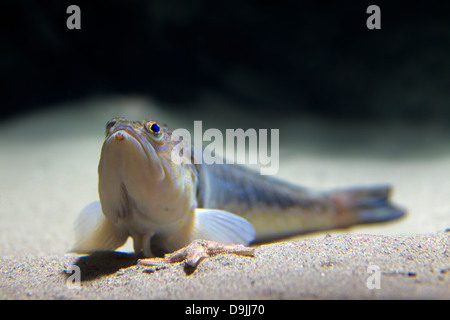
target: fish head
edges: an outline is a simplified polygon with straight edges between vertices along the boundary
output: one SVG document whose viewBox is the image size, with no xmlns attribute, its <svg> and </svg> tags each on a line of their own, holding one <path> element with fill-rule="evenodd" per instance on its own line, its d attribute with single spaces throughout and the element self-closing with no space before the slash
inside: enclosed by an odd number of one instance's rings
<svg viewBox="0 0 450 320">
<path fill-rule="evenodd" d="M 166 224 L 181 219 L 194 200 L 196 184 L 195 177 L 184 165 L 176 164 L 171 160 L 171 152 L 174 146 L 171 140 L 171 130 L 154 120 L 130 121 L 124 118 L 114 118 L 107 122 L 105 130 L 105 140 L 103 144 L 98 170 L 99 176 L 99 195 L 103 213 L 111 222 L 132 220 L 136 223 Z M 187 174 L 191 175 L 185 180 Z"/>
</svg>

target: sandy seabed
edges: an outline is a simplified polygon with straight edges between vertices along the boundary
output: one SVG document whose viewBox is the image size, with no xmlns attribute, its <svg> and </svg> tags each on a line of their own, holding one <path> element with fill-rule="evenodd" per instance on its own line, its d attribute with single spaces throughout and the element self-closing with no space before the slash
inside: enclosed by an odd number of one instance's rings
<svg viewBox="0 0 450 320">
<path fill-rule="evenodd" d="M 14 118 L 1 123 L 0 135 L 0 298 L 5 299 L 341 299 L 378 299 L 403 298 L 450 299 L 450 252 L 449 248 L 450 208 L 450 135 L 447 129 L 436 125 L 388 124 L 381 125 L 352 123 L 330 122 L 307 119 L 275 119 L 268 123 L 262 118 L 239 115 L 239 110 L 227 109 L 220 118 L 213 116 L 205 109 L 194 114 L 166 112 L 164 107 L 140 97 L 115 97 L 89 100 Z M 311 188 L 324 189 L 347 186 L 388 183 L 394 186 L 394 201 L 409 211 L 405 218 L 390 223 L 360 226 L 305 235 L 282 242 L 258 247 L 254 258 L 233 256 L 218 256 L 204 261 L 193 274 L 178 264 L 161 269 L 137 266 L 135 256 L 119 252 L 104 252 L 85 257 L 66 254 L 73 241 L 73 223 L 78 213 L 84 206 L 97 198 L 97 167 L 106 121 L 115 116 L 126 116 L 131 119 L 153 118 L 174 127 L 191 128 L 194 120 L 204 120 L 204 126 L 222 128 L 254 127 L 265 128 L 280 128 L 280 170 L 278 176 Z M 69 267 L 74 264 L 80 268 L 82 277 L 81 288 L 75 289 L 67 287 Z M 379 270 L 379 288 L 369 289 L 374 284 L 372 269 Z M 126 252 L 132 249 L 129 242 L 120 250 Z"/>
</svg>

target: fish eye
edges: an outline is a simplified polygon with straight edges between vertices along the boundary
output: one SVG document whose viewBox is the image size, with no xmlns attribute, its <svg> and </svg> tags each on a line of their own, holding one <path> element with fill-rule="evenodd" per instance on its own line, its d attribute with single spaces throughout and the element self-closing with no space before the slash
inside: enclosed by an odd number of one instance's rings
<svg viewBox="0 0 450 320">
<path fill-rule="evenodd" d="M 153 133 L 157 135 L 160 134 L 160 126 L 156 123 L 154 123 L 149 126 L 149 130 Z"/>
<path fill-rule="evenodd" d="M 152 134 L 153 137 L 157 139 L 158 142 L 161 139 L 162 135 L 162 131 L 160 126 L 157 122 L 153 121 L 149 121 L 145 126 L 148 132 Z"/>
<path fill-rule="evenodd" d="M 106 129 L 110 129 L 111 127 L 115 125 L 116 121 L 115 120 L 111 120 L 107 122 L 105 126 Z"/>
<path fill-rule="evenodd" d="M 109 132 L 109 131 L 116 123 L 116 121 L 115 120 L 111 120 L 107 122 L 105 126 L 105 136 L 107 136 Z"/>
</svg>

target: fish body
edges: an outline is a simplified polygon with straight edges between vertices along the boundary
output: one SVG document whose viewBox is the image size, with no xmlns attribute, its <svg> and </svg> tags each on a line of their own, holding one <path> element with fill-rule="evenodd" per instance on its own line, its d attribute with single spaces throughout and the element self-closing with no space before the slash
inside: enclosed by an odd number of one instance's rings
<svg viewBox="0 0 450 320">
<path fill-rule="evenodd" d="M 350 226 L 356 224 L 391 220 L 404 216 L 404 211 L 389 202 L 390 186 L 361 187 L 318 192 L 284 181 L 272 176 L 264 176 L 241 165 L 219 164 L 193 164 L 195 161 L 179 162 L 173 161 L 172 155 L 178 139 L 172 139 L 173 131 L 153 120 L 131 121 L 124 118 L 114 118 L 107 123 L 105 140 L 102 148 L 98 170 L 99 176 L 99 194 L 100 200 L 89 205 L 80 213 L 75 225 L 76 237 L 74 252 L 85 253 L 102 250 L 114 250 L 124 244 L 128 237 L 132 236 L 136 253 L 143 251 L 144 256 L 151 257 L 155 248 L 164 252 L 172 252 L 186 246 L 196 239 L 211 240 L 226 244 L 247 244 L 268 241 L 305 232 Z"/>
</svg>

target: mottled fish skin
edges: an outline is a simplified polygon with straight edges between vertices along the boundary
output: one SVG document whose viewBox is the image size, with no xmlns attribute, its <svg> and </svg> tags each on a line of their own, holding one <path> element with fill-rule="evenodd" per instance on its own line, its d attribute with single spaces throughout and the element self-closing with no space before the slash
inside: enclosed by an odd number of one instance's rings
<svg viewBox="0 0 450 320">
<path fill-rule="evenodd" d="M 281 180 L 273 176 L 261 175 L 256 171 L 238 164 L 216 164 L 210 165 L 202 164 L 196 166 L 199 173 L 199 183 L 197 191 L 197 202 L 200 207 L 211 208 L 217 208 L 232 212 L 245 218 L 255 227 L 256 233 L 255 242 L 263 242 L 315 230 L 332 228 L 338 226 L 334 223 L 336 212 L 333 203 L 329 197 L 322 193 L 315 193 L 305 188 Z"/>
</svg>

